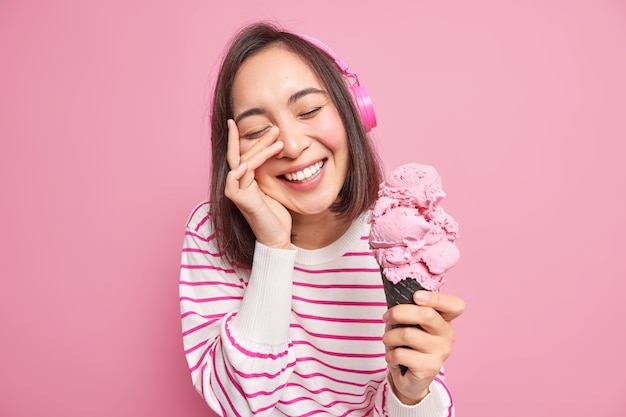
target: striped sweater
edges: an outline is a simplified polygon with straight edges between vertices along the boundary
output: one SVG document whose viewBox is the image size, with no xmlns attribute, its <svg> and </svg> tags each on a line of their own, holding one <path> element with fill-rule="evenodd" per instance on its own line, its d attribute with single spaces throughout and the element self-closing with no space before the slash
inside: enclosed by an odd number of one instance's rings
<svg viewBox="0 0 626 417">
<path fill-rule="evenodd" d="M 382 317 L 386 307 L 379 268 L 368 246 L 369 226 L 364 215 L 339 239 L 328 247 L 316 250 L 306 250 L 294 247 L 290 250 L 272 249 L 256 243 L 252 270 L 235 269 L 220 256 L 215 243 L 208 211 L 208 202 L 195 207 L 186 226 L 179 287 L 184 348 L 194 386 L 213 410 L 221 416 L 454 416 L 452 399 L 440 373 L 430 388 L 430 394 L 416 406 L 405 406 L 395 397 L 386 379 L 385 351 L 381 339 L 384 329 Z"/>
</svg>

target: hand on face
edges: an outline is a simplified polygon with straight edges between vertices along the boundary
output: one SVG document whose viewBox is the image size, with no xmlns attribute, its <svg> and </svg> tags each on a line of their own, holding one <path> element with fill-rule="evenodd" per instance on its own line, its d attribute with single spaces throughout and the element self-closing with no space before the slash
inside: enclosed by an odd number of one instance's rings
<svg viewBox="0 0 626 417">
<path fill-rule="evenodd" d="M 278 154 L 283 149 L 283 142 L 278 141 L 278 128 L 274 127 L 262 136 L 248 149 L 240 155 L 240 140 L 238 128 L 233 120 L 228 120 L 228 142 L 227 161 L 231 169 L 226 180 L 225 195 L 234 202 L 248 222 L 257 240 L 268 247 L 289 249 L 291 244 L 291 230 L 292 222 L 290 214 L 284 206 L 264 193 L 259 187 L 255 178 L 255 170 L 268 160 Z"/>
<path fill-rule="evenodd" d="M 385 332 L 383 339 L 386 349 L 386 357 L 390 374 L 390 381 L 397 397 L 404 403 L 409 405 L 416 404 L 428 394 L 428 388 L 450 354 L 455 338 L 455 333 L 452 327 L 451 321 L 460 315 L 465 310 L 465 304 L 460 298 L 449 295 L 424 291 L 418 291 L 414 296 L 414 300 L 418 305 L 408 304 L 398 305 L 389 309 L 383 317 L 386 324 Z M 415 327 L 403 327 L 391 328 L 397 324 L 421 325 L 422 329 Z M 400 368 L 401 364 L 409 368 L 406 374 L 401 376 Z M 423 296 L 423 300 L 418 297 Z"/>
</svg>

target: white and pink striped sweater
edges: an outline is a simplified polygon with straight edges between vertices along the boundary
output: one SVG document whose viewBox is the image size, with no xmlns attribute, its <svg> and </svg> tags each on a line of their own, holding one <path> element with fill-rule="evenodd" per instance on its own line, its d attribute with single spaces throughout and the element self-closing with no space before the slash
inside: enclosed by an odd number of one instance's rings
<svg viewBox="0 0 626 417">
<path fill-rule="evenodd" d="M 381 340 L 384 328 L 381 317 L 386 309 L 379 268 L 368 246 L 369 226 L 364 215 L 335 243 L 320 250 L 276 250 L 256 243 L 252 270 L 236 270 L 221 257 L 214 242 L 206 201 L 195 208 L 187 224 L 182 255 L 180 295 L 184 347 L 194 386 L 214 411 L 222 416 L 439 416 L 454 416 L 452 400 L 440 374 L 430 387 L 431 393 L 416 406 L 405 406 L 398 401 L 387 383 L 384 347 Z"/>
</svg>

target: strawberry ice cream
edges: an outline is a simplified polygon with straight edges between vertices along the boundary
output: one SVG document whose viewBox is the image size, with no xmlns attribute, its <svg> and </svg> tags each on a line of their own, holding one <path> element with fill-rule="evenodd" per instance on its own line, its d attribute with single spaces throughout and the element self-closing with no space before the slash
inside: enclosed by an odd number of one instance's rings
<svg viewBox="0 0 626 417">
<path fill-rule="evenodd" d="M 459 227 L 452 217 L 446 213 L 440 205 L 440 201 L 445 197 L 440 176 L 432 166 L 414 163 L 409 163 L 396 168 L 379 188 L 379 197 L 370 215 L 371 230 L 369 238 L 370 245 L 386 279 L 396 285 L 403 280 L 416 280 L 425 290 L 438 290 L 444 282 L 446 272 L 459 261 L 459 252 L 455 242 Z"/>
</svg>

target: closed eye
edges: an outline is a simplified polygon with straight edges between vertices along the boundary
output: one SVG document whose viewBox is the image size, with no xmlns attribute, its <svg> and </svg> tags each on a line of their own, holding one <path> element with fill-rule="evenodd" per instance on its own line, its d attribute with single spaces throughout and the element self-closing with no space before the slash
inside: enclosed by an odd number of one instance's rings
<svg viewBox="0 0 626 417">
<path fill-rule="evenodd" d="M 305 118 L 305 119 L 308 118 L 312 117 L 320 111 L 322 107 L 317 107 L 313 109 L 300 115 L 300 117 Z"/>
<path fill-rule="evenodd" d="M 258 138 L 264 134 L 269 128 L 270 127 L 266 127 L 264 128 L 247 134 L 243 136 L 243 138 L 248 139 L 254 139 Z"/>
</svg>

